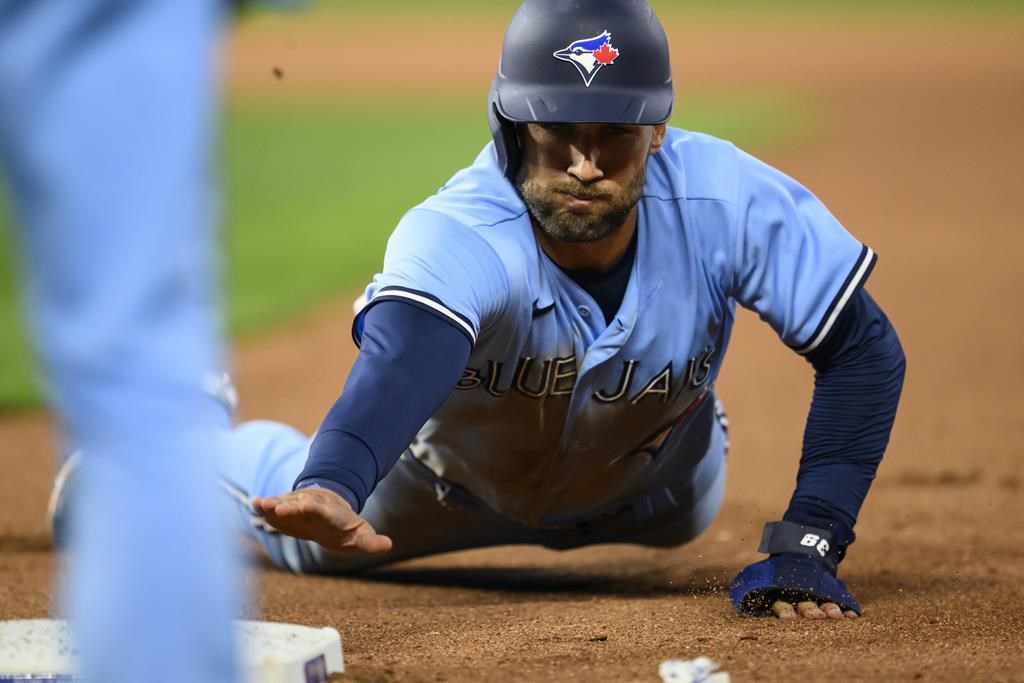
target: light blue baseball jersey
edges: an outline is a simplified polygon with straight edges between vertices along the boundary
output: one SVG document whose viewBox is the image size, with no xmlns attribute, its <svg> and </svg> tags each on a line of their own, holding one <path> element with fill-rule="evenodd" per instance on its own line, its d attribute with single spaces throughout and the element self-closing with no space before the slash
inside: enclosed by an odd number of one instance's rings
<svg viewBox="0 0 1024 683">
<path fill-rule="evenodd" d="M 429 307 L 462 329 L 474 344 L 468 365 L 452 394 L 421 430 L 409 450 L 442 478 L 463 486 L 499 512 L 532 526 L 570 524 L 610 510 L 656 487 L 662 468 L 683 458 L 698 462 L 706 442 L 687 436 L 687 418 L 707 396 L 718 375 L 731 334 L 736 302 L 758 313 L 789 347 L 806 354 L 822 341 L 847 300 L 868 277 L 875 255 L 848 233 L 815 196 L 797 182 L 723 140 L 670 127 L 664 147 L 650 158 L 639 214 L 636 260 L 617 316 L 607 325 L 596 302 L 546 255 L 536 240 L 526 206 L 496 164 L 493 145 L 488 145 L 470 167 L 457 173 L 439 192 L 406 214 L 389 240 L 383 269 L 366 290 L 367 303 L 355 323 L 357 342 L 363 313 L 376 302 L 398 299 Z"/>
</svg>

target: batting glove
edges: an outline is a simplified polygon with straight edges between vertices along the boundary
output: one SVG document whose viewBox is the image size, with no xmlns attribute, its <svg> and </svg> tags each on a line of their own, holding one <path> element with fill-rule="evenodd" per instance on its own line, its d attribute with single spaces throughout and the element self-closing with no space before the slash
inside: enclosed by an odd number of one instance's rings
<svg viewBox="0 0 1024 683">
<path fill-rule="evenodd" d="M 835 543 L 831 531 L 786 521 L 766 523 L 759 552 L 771 553 L 769 558 L 748 566 L 735 577 L 730 588 L 730 594 L 734 607 L 742 614 L 748 616 L 766 616 L 771 614 L 771 606 L 778 600 L 789 602 L 813 601 L 817 603 L 834 602 L 844 611 L 851 610 L 861 615 L 861 607 L 842 581 L 836 577 L 837 566 L 844 556 L 846 546 Z"/>
</svg>

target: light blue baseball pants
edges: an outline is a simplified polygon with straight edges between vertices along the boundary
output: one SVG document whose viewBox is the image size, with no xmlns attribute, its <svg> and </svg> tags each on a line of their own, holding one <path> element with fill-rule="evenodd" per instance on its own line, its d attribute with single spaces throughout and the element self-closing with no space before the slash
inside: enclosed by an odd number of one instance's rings
<svg viewBox="0 0 1024 683">
<path fill-rule="evenodd" d="M 230 683 L 236 676 L 230 622 L 239 604 L 235 543 L 226 521 L 229 513 L 214 481 L 213 428 L 225 425 L 224 410 L 200 389 L 203 374 L 223 367 L 216 283 L 216 192 L 213 137 L 217 126 L 216 54 L 223 8 L 217 0 L 0 0 L 0 155 L 13 199 L 29 320 L 52 404 L 61 420 L 67 447 L 85 451 L 72 518 L 72 568 L 68 606 L 76 627 L 85 677 L 101 683 Z"/>
</svg>

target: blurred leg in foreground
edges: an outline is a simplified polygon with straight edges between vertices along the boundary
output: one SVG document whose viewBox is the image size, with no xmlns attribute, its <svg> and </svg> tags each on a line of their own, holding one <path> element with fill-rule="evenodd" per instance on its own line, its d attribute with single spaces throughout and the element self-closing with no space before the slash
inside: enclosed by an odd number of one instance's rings
<svg viewBox="0 0 1024 683">
<path fill-rule="evenodd" d="M 224 410 L 201 390 L 204 375 L 223 366 L 216 281 L 216 170 L 211 160 L 217 119 L 216 50 L 222 16 L 217 0 L 0 0 L 0 151 L 14 199 L 30 323 L 54 408 L 61 419 L 68 447 L 85 452 L 72 511 L 72 564 L 68 604 L 82 652 L 82 671 L 93 682 L 227 683 L 236 679 L 230 623 L 238 603 L 235 545 L 224 523 L 228 514 L 214 483 L 212 450 L 213 428 L 224 423 Z"/>
</svg>

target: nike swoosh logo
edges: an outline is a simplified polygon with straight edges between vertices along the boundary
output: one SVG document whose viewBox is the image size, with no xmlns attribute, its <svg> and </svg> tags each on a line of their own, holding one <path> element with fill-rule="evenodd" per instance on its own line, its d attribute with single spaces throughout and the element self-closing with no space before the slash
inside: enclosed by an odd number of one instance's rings
<svg viewBox="0 0 1024 683">
<path fill-rule="evenodd" d="M 547 306 L 540 308 L 536 307 L 535 303 L 533 311 L 532 315 L 534 319 L 551 311 L 555 307 L 553 302 Z"/>
</svg>

